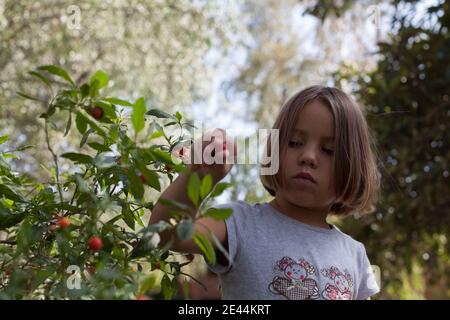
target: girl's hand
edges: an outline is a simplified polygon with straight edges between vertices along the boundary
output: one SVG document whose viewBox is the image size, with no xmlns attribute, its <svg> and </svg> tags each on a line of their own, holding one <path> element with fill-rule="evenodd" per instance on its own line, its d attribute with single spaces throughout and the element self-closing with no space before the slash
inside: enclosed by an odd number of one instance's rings
<svg viewBox="0 0 450 320">
<path fill-rule="evenodd" d="M 224 178 L 232 168 L 236 157 L 236 146 L 232 138 L 227 136 L 225 130 L 219 128 L 205 134 L 200 138 L 194 141 L 191 147 L 190 154 L 190 164 L 187 165 L 190 172 L 196 172 L 201 178 L 208 174 L 208 173 L 212 175 L 214 185 L 215 184 Z M 230 159 L 230 148 L 233 148 L 233 159 Z M 217 158 L 221 160 L 219 163 L 216 163 Z M 214 150 L 218 150 L 217 154 Z"/>
</svg>

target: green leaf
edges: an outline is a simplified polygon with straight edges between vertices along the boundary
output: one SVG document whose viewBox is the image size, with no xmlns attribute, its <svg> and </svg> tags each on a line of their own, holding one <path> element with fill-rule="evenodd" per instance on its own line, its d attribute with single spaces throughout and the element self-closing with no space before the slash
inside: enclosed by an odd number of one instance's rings
<svg viewBox="0 0 450 320">
<path fill-rule="evenodd" d="M 159 148 L 152 148 L 148 150 L 148 151 L 153 159 L 157 161 L 161 161 L 165 163 L 172 164 L 172 157 L 170 153 Z"/>
<path fill-rule="evenodd" d="M 177 124 L 179 122 L 173 121 L 168 123 L 167 123 L 163 126 L 166 127 L 172 126 Z"/>
<path fill-rule="evenodd" d="M 161 185 L 160 187 L 159 177 L 157 173 L 153 171 L 149 170 L 146 170 L 142 172 L 142 173 L 145 177 L 147 181 L 147 184 L 151 186 L 153 188 L 158 191 L 161 191 Z"/>
<path fill-rule="evenodd" d="M 149 139 L 151 140 L 164 136 L 164 132 L 162 131 L 154 131 L 151 135 Z"/>
<path fill-rule="evenodd" d="M 84 98 L 88 96 L 90 91 L 90 86 L 86 83 L 84 84 L 80 87 L 81 97 Z"/>
<path fill-rule="evenodd" d="M 173 280 L 169 280 L 171 279 L 165 274 L 162 279 L 161 282 L 161 287 L 163 294 L 165 300 L 170 300 L 173 296 L 175 294 L 178 292 L 178 287 L 176 282 L 176 278 L 174 276 Z"/>
<path fill-rule="evenodd" d="M 233 209 L 229 208 L 211 208 L 206 211 L 205 216 L 208 216 L 213 218 L 217 220 L 224 220 L 228 218 L 233 213 Z"/>
<path fill-rule="evenodd" d="M 52 65 L 45 65 L 37 68 L 39 70 L 43 70 L 48 72 L 59 77 L 63 78 L 73 86 L 75 86 L 75 84 L 67 72 L 67 71 L 60 67 Z"/>
<path fill-rule="evenodd" d="M 158 279 L 156 274 L 154 273 L 152 273 L 146 277 L 141 283 L 141 286 L 138 293 L 143 294 L 154 287 L 155 286 Z"/>
<path fill-rule="evenodd" d="M 118 98 L 112 97 L 102 99 L 113 104 L 118 105 L 124 106 L 133 107 L 133 104 L 129 102 Z"/>
<path fill-rule="evenodd" d="M 37 78 L 43 82 L 46 85 L 50 88 L 51 88 L 51 83 L 49 79 L 40 73 L 35 71 L 29 71 L 28 73 L 33 76 Z"/>
<path fill-rule="evenodd" d="M 86 142 L 90 134 L 94 132 L 95 131 L 91 128 L 84 133 L 80 142 L 80 148 L 82 148 Z"/>
<path fill-rule="evenodd" d="M 91 87 L 96 80 L 97 82 L 97 89 L 100 89 L 104 87 L 108 84 L 109 78 L 107 74 L 103 71 L 101 70 L 99 70 L 91 77 L 90 82 Z"/>
<path fill-rule="evenodd" d="M 215 232 L 210 231 L 209 233 L 213 241 L 213 243 L 218 250 L 223 254 L 228 261 L 232 260 L 231 259 L 228 252 L 227 251 L 220 242 L 219 240 L 214 233 Z"/>
<path fill-rule="evenodd" d="M 9 135 L 2 135 L 4 136 L 0 136 L 0 144 L 2 144 L 6 142 L 9 138 Z"/>
<path fill-rule="evenodd" d="M 198 206 L 198 204 L 200 193 L 200 180 L 198 175 L 195 172 L 190 175 L 187 188 L 188 188 L 188 195 L 190 199 L 195 206 Z"/>
<path fill-rule="evenodd" d="M 179 121 L 181 121 L 182 117 L 181 113 L 177 111 L 175 115 L 176 119 Z"/>
<path fill-rule="evenodd" d="M 100 152 L 110 152 L 111 150 L 108 146 L 95 142 L 89 142 L 91 143 L 87 143 L 90 147 Z"/>
<path fill-rule="evenodd" d="M 180 240 L 185 241 L 191 239 L 195 231 L 195 226 L 191 219 L 185 219 L 178 223 L 176 227 L 176 232 Z"/>
<path fill-rule="evenodd" d="M 216 257 L 215 252 L 211 244 L 207 238 L 202 234 L 198 233 L 194 235 L 194 241 L 201 250 L 203 253 L 207 261 L 210 265 L 215 265 L 216 263 Z"/>
<path fill-rule="evenodd" d="M 122 208 L 122 218 L 127 225 L 133 230 L 135 229 L 135 220 L 133 215 L 128 206 L 129 205 L 124 205 Z"/>
<path fill-rule="evenodd" d="M 17 155 L 7 153 L 3 153 L 2 155 L 4 159 L 10 158 L 17 159 L 19 158 L 16 156 Z"/>
<path fill-rule="evenodd" d="M 159 109 L 155 108 L 154 108 L 150 110 L 145 114 L 154 116 L 158 118 L 170 118 L 174 119 L 175 118 L 174 116 Z"/>
<path fill-rule="evenodd" d="M 15 151 L 24 151 L 28 149 L 33 148 L 33 146 L 29 145 L 25 145 L 27 146 L 22 146 L 18 147 Z"/>
<path fill-rule="evenodd" d="M 9 228 L 16 225 L 22 221 L 25 217 L 25 213 L 24 212 L 16 214 L 14 214 L 9 210 L 4 208 L 0 208 L 0 230 L 5 230 L 3 229 Z"/>
<path fill-rule="evenodd" d="M 69 116 L 66 127 L 64 134 L 64 136 L 66 136 L 70 130 L 72 122 L 72 112 L 69 112 Z"/>
<path fill-rule="evenodd" d="M 83 154 L 77 153 L 65 153 L 61 155 L 61 157 L 66 158 L 75 162 L 83 164 L 88 164 L 92 163 L 93 159 L 91 156 Z"/>
<path fill-rule="evenodd" d="M 202 199 L 204 199 L 208 194 L 211 190 L 213 183 L 212 176 L 209 174 L 207 174 L 202 180 L 200 190 L 200 194 Z"/>
<path fill-rule="evenodd" d="M 7 198 L 17 202 L 25 202 L 24 198 L 20 195 L 15 192 L 5 185 L 4 184 L 0 184 L 0 196 L 4 196 Z"/>
<path fill-rule="evenodd" d="M 34 97 L 31 96 L 22 92 L 17 91 L 17 94 L 23 97 L 24 98 L 35 101 L 41 101 L 38 98 Z"/>
<path fill-rule="evenodd" d="M 135 131 L 137 133 L 141 131 L 144 127 L 145 123 L 145 113 L 146 109 L 145 102 L 144 98 L 139 98 L 135 103 L 133 107 L 132 119 L 132 123 Z"/>
<path fill-rule="evenodd" d="M 78 130 L 81 134 L 84 134 L 86 132 L 87 126 L 87 122 L 83 116 L 82 116 L 80 112 L 77 112 L 76 119 L 76 126 Z"/>
<path fill-rule="evenodd" d="M 225 182 L 221 182 L 216 184 L 211 194 L 211 197 L 216 197 L 222 194 L 224 190 L 232 186 L 232 184 Z"/>
<path fill-rule="evenodd" d="M 141 180 L 134 172 L 134 170 L 130 169 L 127 175 L 130 181 L 130 186 L 131 192 L 135 198 L 136 199 L 142 199 L 144 194 L 144 188 Z"/>
</svg>

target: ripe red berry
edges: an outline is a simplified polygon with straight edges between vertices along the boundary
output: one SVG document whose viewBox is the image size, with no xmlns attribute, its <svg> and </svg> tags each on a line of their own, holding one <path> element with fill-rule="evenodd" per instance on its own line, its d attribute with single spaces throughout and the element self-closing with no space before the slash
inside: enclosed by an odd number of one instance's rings
<svg viewBox="0 0 450 320">
<path fill-rule="evenodd" d="M 104 112 L 102 108 L 97 106 L 93 108 L 90 113 L 92 117 L 96 119 L 96 120 L 100 120 L 103 116 Z"/>
<path fill-rule="evenodd" d="M 139 175 L 139 176 L 142 183 L 145 184 L 147 183 L 147 181 L 146 177 L 142 174 Z"/>
<path fill-rule="evenodd" d="M 157 269 L 161 269 L 161 264 L 158 260 L 155 264 L 155 268 Z"/>
<path fill-rule="evenodd" d="M 89 247 L 92 251 L 97 251 L 102 249 L 103 248 L 103 244 L 102 239 L 96 236 L 92 236 L 88 241 L 88 245 Z"/>
<path fill-rule="evenodd" d="M 91 274 L 95 274 L 96 270 L 95 266 L 91 265 L 90 264 L 87 268 L 88 273 Z"/>
<path fill-rule="evenodd" d="M 62 230 L 63 229 L 64 229 L 70 226 L 71 224 L 70 220 L 68 218 L 64 217 L 60 217 L 58 220 L 58 224 Z"/>
</svg>

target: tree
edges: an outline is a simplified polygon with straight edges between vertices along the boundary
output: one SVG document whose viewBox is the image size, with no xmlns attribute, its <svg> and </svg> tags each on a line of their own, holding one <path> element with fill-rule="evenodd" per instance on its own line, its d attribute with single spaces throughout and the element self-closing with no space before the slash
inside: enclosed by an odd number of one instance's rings
<svg viewBox="0 0 450 320">
<path fill-rule="evenodd" d="M 367 106 L 367 117 L 379 147 L 380 166 L 383 170 L 384 184 L 376 215 L 366 219 L 362 224 L 351 224 L 347 229 L 356 234 L 366 245 L 373 258 L 373 262 L 381 267 L 386 296 L 398 298 L 448 298 L 450 274 L 448 231 L 450 223 L 450 203 L 448 197 L 450 190 L 448 164 L 450 160 L 448 126 L 450 114 L 449 92 L 450 82 L 450 39 L 448 31 L 450 24 L 449 4 L 444 1 L 429 7 L 421 19 L 417 18 L 417 0 L 406 5 L 404 1 L 393 1 L 397 9 L 391 26 L 393 33 L 388 41 L 379 43 L 378 60 L 377 66 L 370 72 L 361 74 L 358 70 L 344 67 L 336 76 L 337 84 L 350 83 L 356 95 L 363 105 Z"/>
<path fill-rule="evenodd" d="M 15 168 L 44 176 L 34 177 L 45 181 L 50 175 L 39 169 L 39 163 L 49 160 L 47 155 L 37 151 L 46 147 L 42 122 L 37 121 L 45 105 L 20 101 L 16 95 L 16 91 L 34 92 L 42 100 L 48 99 L 50 93 L 40 89 L 39 80 L 26 72 L 37 65 L 51 64 L 62 65 L 72 73 L 76 85 L 86 81 L 86 77 L 97 69 L 109 70 L 112 80 L 104 90 L 122 98 L 133 100 L 142 95 L 154 105 L 164 109 L 169 112 L 183 111 L 195 101 L 201 100 L 208 96 L 210 79 L 203 56 L 213 47 L 218 53 L 226 49 L 230 42 L 230 34 L 239 24 L 225 4 L 215 1 L 134 1 L 116 0 L 111 2 L 97 1 L 79 1 L 75 4 L 70 2 L 57 0 L 41 1 L 17 1 L 8 0 L 0 2 L 0 135 L 10 135 L 10 142 L 21 143 L 25 141 L 37 147 L 9 164 Z M 53 122 L 62 129 L 54 133 L 55 150 L 60 151 L 76 145 L 77 139 L 70 134 L 63 139 L 61 134 L 64 130 L 65 119 L 58 120 L 56 115 Z M 57 141 L 64 141 L 69 145 L 60 145 Z M 18 127 L 21 135 L 14 135 Z"/>
</svg>

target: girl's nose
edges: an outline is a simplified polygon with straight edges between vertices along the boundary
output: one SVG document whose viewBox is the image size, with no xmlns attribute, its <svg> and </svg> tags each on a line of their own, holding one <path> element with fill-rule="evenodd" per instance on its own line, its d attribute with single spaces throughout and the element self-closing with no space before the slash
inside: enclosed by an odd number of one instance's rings
<svg viewBox="0 0 450 320">
<path fill-rule="evenodd" d="M 305 147 L 301 152 L 298 157 L 299 164 L 302 165 L 306 165 L 310 166 L 314 168 L 317 166 L 317 157 L 313 148 L 309 147 Z"/>
</svg>

